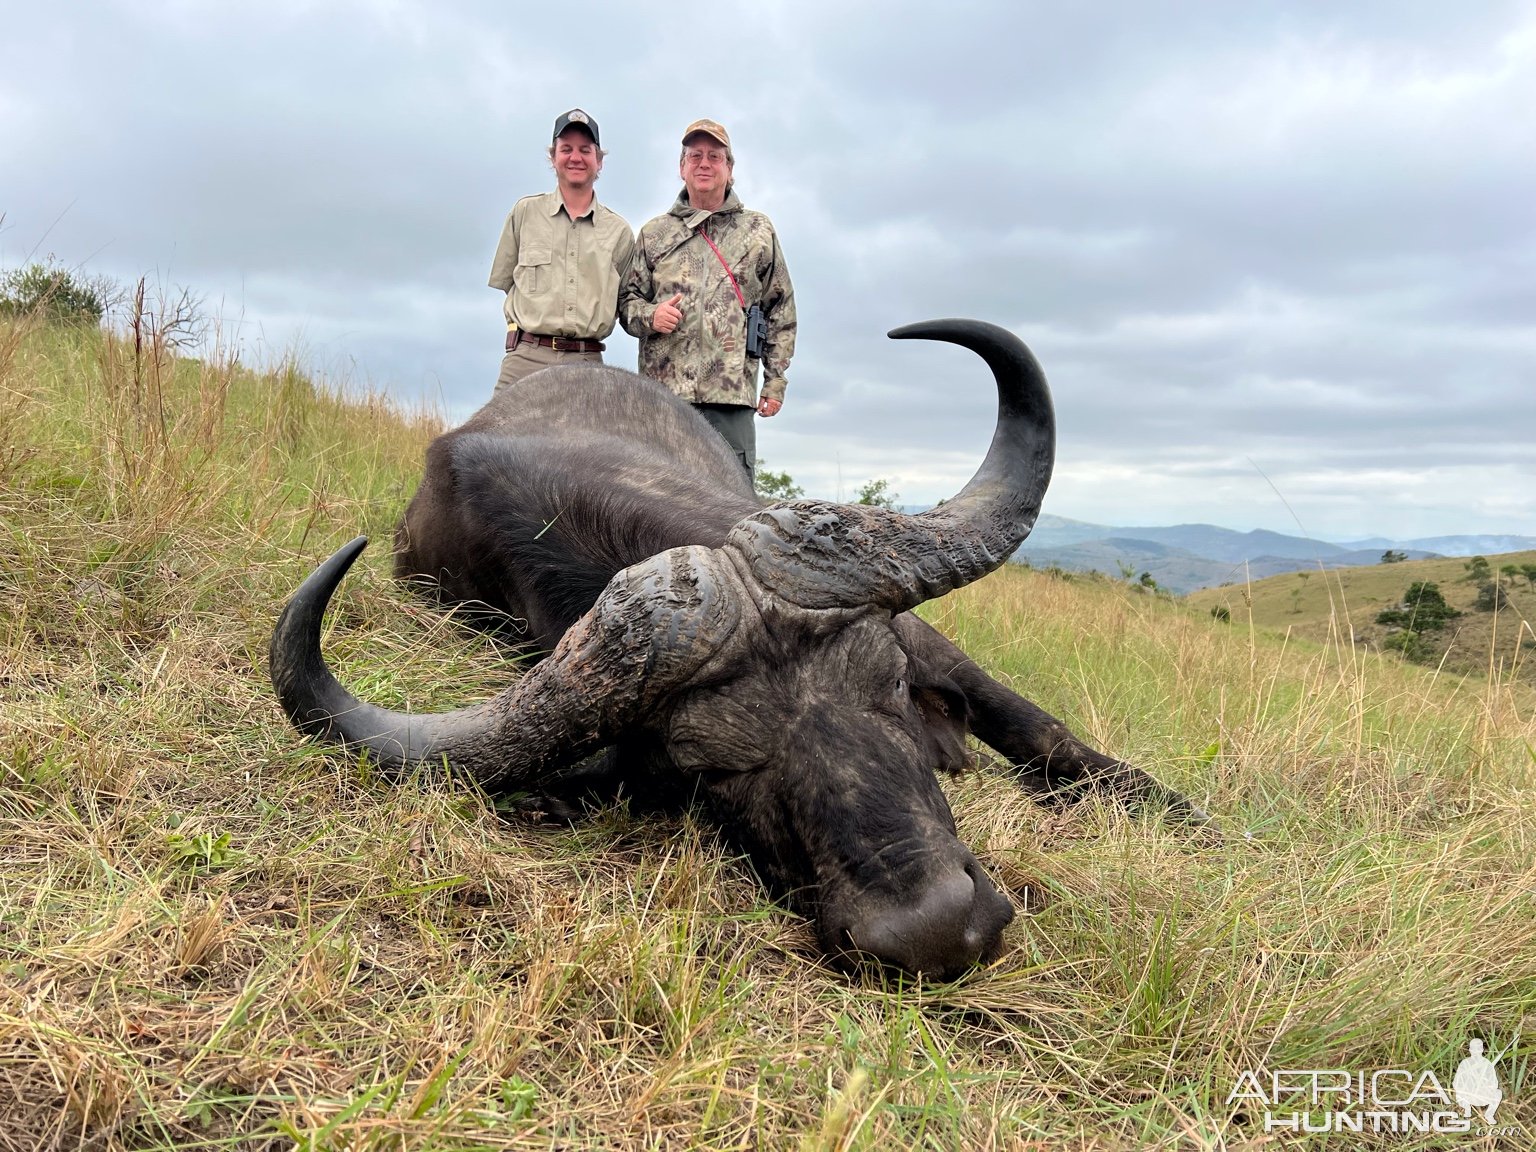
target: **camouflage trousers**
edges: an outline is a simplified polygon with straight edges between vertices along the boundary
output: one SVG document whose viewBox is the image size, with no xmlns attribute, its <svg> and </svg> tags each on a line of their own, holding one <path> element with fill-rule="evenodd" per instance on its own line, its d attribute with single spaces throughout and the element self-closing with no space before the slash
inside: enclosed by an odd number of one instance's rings
<svg viewBox="0 0 1536 1152">
<path fill-rule="evenodd" d="M 745 468 L 749 479 L 755 478 L 755 425 L 756 409 L 750 406 L 723 404 L 694 404 L 694 408 L 723 438 Z"/>
<path fill-rule="evenodd" d="M 582 352 L 551 349 L 531 342 L 521 343 L 515 350 L 505 353 L 493 394 L 498 394 L 506 387 L 543 368 L 558 364 L 571 363 L 602 363 L 602 354 L 598 352 Z"/>
</svg>

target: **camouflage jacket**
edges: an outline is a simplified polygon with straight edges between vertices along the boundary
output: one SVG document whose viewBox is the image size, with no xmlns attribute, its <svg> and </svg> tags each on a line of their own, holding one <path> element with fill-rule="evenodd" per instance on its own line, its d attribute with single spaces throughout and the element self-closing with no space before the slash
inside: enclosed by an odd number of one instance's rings
<svg viewBox="0 0 1536 1152">
<path fill-rule="evenodd" d="M 620 294 L 619 317 L 624 329 L 639 340 L 640 372 L 664 383 L 689 402 L 754 406 L 758 403 L 758 361 L 745 355 L 746 315 L 723 265 L 701 233 L 707 233 L 730 268 L 748 305 L 760 304 L 767 323 L 762 396 L 783 400 L 787 384 L 785 377 L 795 346 L 796 316 L 792 285 L 772 224 L 765 214 L 745 209 L 733 189 L 715 212 L 691 208 L 684 190 L 667 214 L 653 218 L 640 229 L 630 273 Z M 657 305 L 680 293 L 683 318 L 675 332 L 660 335 L 650 327 Z"/>
</svg>

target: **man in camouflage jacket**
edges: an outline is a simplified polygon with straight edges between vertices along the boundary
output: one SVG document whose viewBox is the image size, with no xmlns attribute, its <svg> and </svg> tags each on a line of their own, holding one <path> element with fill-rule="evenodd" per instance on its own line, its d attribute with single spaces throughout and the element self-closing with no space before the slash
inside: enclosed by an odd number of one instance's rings
<svg viewBox="0 0 1536 1152">
<path fill-rule="evenodd" d="M 725 438 L 751 475 L 755 467 L 755 414 L 770 418 L 781 409 L 787 384 L 785 377 L 795 344 L 796 320 L 792 283 L 770 219 L 762 213 L 745 209 L 732 186 L 734 160 L 727 131 L 715 121 L 699 120 L 685 129 L 680 167 L 684 188 L 669 211 L 648 221 L 640 230 L 631 269 L 620 297 L 619 316 L 624 329 L 639 339 L 639 369 L 694 405 Z M 761 358 L 764 380 L 759 394 L 758 360 L 747 354 L 747 308 L 760 305 L 768 328 Z"/>
</svg>

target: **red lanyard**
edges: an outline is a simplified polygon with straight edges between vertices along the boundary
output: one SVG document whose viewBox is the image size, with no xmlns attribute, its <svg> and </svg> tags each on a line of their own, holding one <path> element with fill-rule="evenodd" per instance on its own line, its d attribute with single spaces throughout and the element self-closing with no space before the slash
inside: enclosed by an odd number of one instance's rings
<svg viewBox="0 0 1536 1152">
<path fill-rule="evenodd" d="M 741 307 L 746 311 L 747 305 L 734 275 L 718 249 L 701 225 L 699 234 L 702 235 L 713 251 L 726 271 Z"/>
</svg>

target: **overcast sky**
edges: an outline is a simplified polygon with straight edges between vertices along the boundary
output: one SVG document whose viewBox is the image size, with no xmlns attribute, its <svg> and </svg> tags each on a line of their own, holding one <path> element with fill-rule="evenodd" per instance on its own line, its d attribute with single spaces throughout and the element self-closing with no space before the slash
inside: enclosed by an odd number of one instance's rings
<svg viewBox="0 0 1536 1152">
<path fill-rule="evenodd" d="M 702 5 L 455 3 L 0 3 L 0 266 L 50 254 L 88 273 L 191 287 L 250 361 L 297 349 L 321 372 L 437 404 L 459 420 L 489 397 L 501 356 L 501 295 L 485 284 L 500 225 L 516 197 L 555 186 L 544 152 L 555 115 L 577 104 L 597 118 L 608 154 L 598 196 L 637 228 L 674 198 L 681 127 L 701 115 L 720 119 L 734 136 L 738 193 L 774 219 L 796 288 L 801 330 L 785 410 L 759 425 L 759 456 L 816 495 L 848 498 L 870 477 L 887 478 L 905 503 L 933 502 L 963 485 L 989 442 L 996 397 L 981 361 L 957 348 L 885 340 L 889 327 L 940 315 L 973 316 L 1012 328 L 1030 344 L 1051 379 L 1059 421 L 1057 468 L 1046 512 L 1113 525 L 1203 522 L 1340 539 L 1536 531 L 1536 3 L 1353 0 L 911 4 L 759 1 Z M 618 331 L 606 359 L 633 368 L 636 344 Z"/>
</svg>

